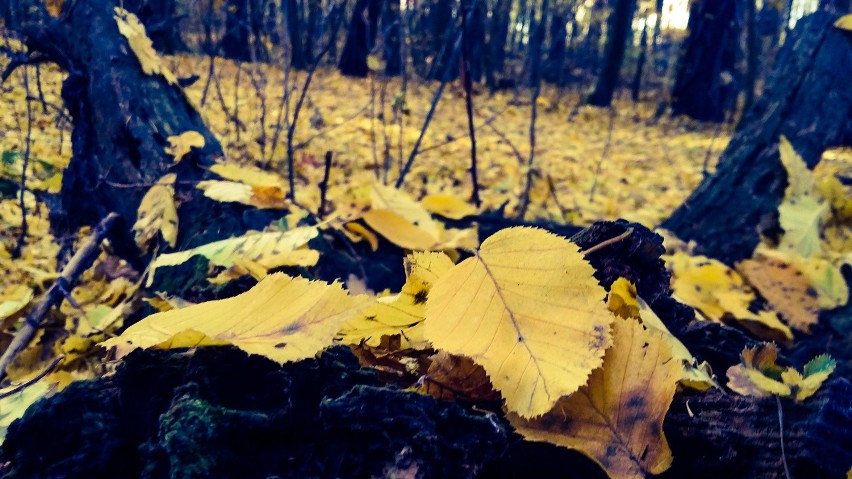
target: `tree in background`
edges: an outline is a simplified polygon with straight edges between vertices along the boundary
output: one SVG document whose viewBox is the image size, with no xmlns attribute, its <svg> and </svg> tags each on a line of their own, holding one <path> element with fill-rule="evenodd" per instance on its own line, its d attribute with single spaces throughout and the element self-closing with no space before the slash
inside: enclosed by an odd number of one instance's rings
<svg viewBox="0 0 852 479">
<path fill-rule="evenodd" d="M 348 33 L 338 66 L 340 71 L 344 75 L 356 77 L 366 77 L 369 70 L 367 62 L 367 57 L 375 42 L 378 28 L 378 23 L 382 5 L 382 0 L 358 0 L 353 10 Z"/>
<path fill-rule="evenodd" d="M 608 22 L 608 30 L 604 53 L 603 64 L 592 91 L 586 99 L 587 103 L 594 106 L 605 107 L 611 104 L 612 98 L 619 79 L 620 71 L 624 56 L 627 40 L 629 36 L 636 3 L 636 0 L 617 0 Z"/>
<path fill-rule="evenodd" d="M 672 92 L 672 112 L 676 115 L 683 114 L 702 121 L 722 122 L 725 118 L 725 113 L 732 101 L 734 87 L 733 80 L 741 21 L 739 0 L 698 0 L 691 9 L 688 26 L 689 35 L 683 46 L 677 69 L 675 83 Z"/>
</svg>

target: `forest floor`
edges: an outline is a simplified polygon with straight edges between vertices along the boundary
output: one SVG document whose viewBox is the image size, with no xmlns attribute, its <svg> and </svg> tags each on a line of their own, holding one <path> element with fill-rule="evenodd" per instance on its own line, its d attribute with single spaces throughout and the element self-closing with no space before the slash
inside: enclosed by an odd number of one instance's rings
<svg viewBox="0 0 852 479">
<path fill-rule="evenodd" d="M 580 92 L 546 87 L 538 99 L 530 204 L 523 219 L 558 225 L 588 226 L 599 220 L 623 219 L 654 228 L 685 200 L 706 174 L 710 174 L 729 140 L 731 125 L 718 126 L 665 115 L 655 118 L 656 98 L 647 98 L 637 104 L 619 96 L 610 110 L 579 106 Z M 420 133 L 437 85 L 412 80 L 404 89 L 400 79 L 351 79 L 321 68 L 312 80 L 294 132 L 296 193 L 298 206 L 318 212 L 326 151 L 334 154 L 327 195 L 330 213 L 346 215 L 368 200 L 375 183 L 394 184 Z M 27 189 L 58 194 L 63 170 L 70 160 L 70 119 L 64 116 L 59 91 L 64 75 L 51 66 L 42 66 L 38 77 L 20 68 L 4 85 L 0 98 L 2 117 L 0 180 L 4 195 L 0 203 L 0 269 L 1 351 L 10 343 L 14 326 L 38 294 L 57 277 L 58 240 L 51 235 L 47 206 L 29 192 L 25 196 L 27 239 L 20 258 L 12 258 L 22 227 L 22 210 L 14 189 L 20 181 L 24 157 L 29 157 L 26 180 Z M 209 59 L 180 55 L 165 60 L 179 78 L 197 75 L 201 78 L 184 90 L 222 144 L 225 163 L 262 168 L 286 182 L 287 118 L 292 117 L 306 75 L 262 64 L 242 64 L 216 59 L 211 77 Z M 50 379 L 64 388 L 71 380 L 96 376 L 101 363 L 90 354 L 97 342 L 106 339 L 104 321 L 118 321 L 122 308 L 139 289 L 139 279 L 123 278 L 118 260 L 102 257 L 96 270 L 87 272 L 53 319 L 57 328 L 40 330 L 38 344 L 25 350 L 8 371 L 10 379 L 21 382 L 43 370 L 58 353 L 66 356 L 66 363 L 51 374 Z M 755 293 L 732 269 L 703 257 L 690 258 L 688 245 L 666 259 L 675 276 L 672 286 L 679 298 L 713 321 L 742 320 L 742 328 L 760 337 L 788 344 L 815 320 L 821 306 L 825 310 L 844 304 L 848 293 L 835 260 L 830 285 L 820 291 L 820 305 L 791 319 L 789 305 L 753 304 Z M 527 90 L 478 93 L 474 97 L 478 168 L 482 204 L 477 212 L 501 211 L 508 217 L 516 217 L 529 168 L 531 101 Z M 470 146 L 463 90 L 455 82 L 446 88 L 403 187 L 414 201 L 428 195 L 446 194 L 465 201 L 471 197 Z M 852 174 L 852 155 L 848 149 L 828 151 L 813 174 L 816 181 Z M 835 257 L 847 255 L 852 240 L 838 222 Z M 0 415 L 0 429 L 23 409 Z M 754 266 L 759 273 L 773 274 L 771 262 Z M 848 187 L 828 199 L 849 196 Z M 706 284 L 719 294 L 700 292 Z M 795 263 L 804 270 L 812 266 L 806 262 Z M 839 199 L 835 210 L 848 207 Z"/>
</svg>

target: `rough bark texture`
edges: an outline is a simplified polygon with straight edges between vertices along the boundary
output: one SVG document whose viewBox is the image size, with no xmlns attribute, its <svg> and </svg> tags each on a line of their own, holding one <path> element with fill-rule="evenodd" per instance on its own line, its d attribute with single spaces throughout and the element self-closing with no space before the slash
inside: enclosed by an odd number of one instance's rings
<svg viewBox="0 0 852 479">
<path fill-rule="evenodd" d="M 64 172 L 60 207 L 52 212 L 51 223 L 59 238 L 69 237 L 78 227 L 95 224 L 112 210 L 120 214 L 122 220 L 112 244 L 121 255 L 132 260 L 141 255 L 134 245 L 132 229 L 142 197 L 159 178 L 168 173 L 177 173 L 176 193 L 182 201 L 178 211 L 181 225 L 177 248 L 184 248 L 244 230 L 243 208 L 212 201 L 199 194 L 195 187 L 197 181 L 214 177 L 207 169 L 222 153 L 218 141 L 204 124 L 201 117 L 179 87 L 168 83 L 162 76 L 144 74 L 137 59 L 118 31 L 114 17 L 115 0 L 89 0 L 67 3 L 62 18 L 27 24 L 22 33 L 30 50 L 46 55 L 70 73 L 62 88 L 62 96 L 74 122 L 72 137 L 73 156 L 70 165 Z M 173 160 L 164 150 L 168 143 L 167 138 L 191 130 L 204 135 L 206 146 L 195 150 L 177 166 L 172 166 Z"/>
<path fill-rule="evenodd" d="M 814 168 L 825 148 L 852 143 L 852 93 L 848 82 L 852 75 L 852 34 L 831 27 L 835 17 L 825 12 L 818 12 L 799 21 L 790 39 L 784 45 L 763 94 L 744 116 L 728 146 L 721 156 L 716 173 L 704 179 L 683 205 L 661 225 L 685 240 L 696 240 L 707 255 L 731 263 L 750 256 L 759 239 L 758 227 L 777 224 L 777 210 L 787 183 L 786 174 L 780 162 L 777 147 L 780 135 L 785 135 L 810 168 Z"/>
<path fill-rule="evenodd" d="M 739 0 L 699 0 L 691 9 L 688 28 L 690 33 L 684 44 L 678 66 L 675 83 L 672 92 L 672 110 L 674 114 L 683 114 L 702 121 L 722 122 L 733 90 L 732 80 L 734 71 L 740 26 L 738 10 Z M 722 80 L 725 73 L 730 77 L 729 81 Z"/>
</svg>

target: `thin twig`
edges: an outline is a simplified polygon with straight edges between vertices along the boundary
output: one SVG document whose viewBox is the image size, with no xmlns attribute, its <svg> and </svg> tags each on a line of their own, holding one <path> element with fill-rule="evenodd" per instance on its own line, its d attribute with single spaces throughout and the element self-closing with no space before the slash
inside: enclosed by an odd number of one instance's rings
<svg viewBox="0 0 852 479">
<path fill-rule="evenodd" d="M 65 358 L 65 355 L 59 355 L 51 361 L 51 363 L 46 367 L 36 376 L 18 385 L 13 386 L 2 391 L 0 391 L 0 399 L 2 399 L 11 396 L 36 383 L 55 369 L 58 364 Z"/>
<path fill-rule="evenodd" d="M 478 209 L 481 205 L 481 200 L 479 194 L 479 190 L 477 166 L 477 152 L 475 130 L 473 115 L 472 84 L 471 71 L 470 67 L 472 50 L 471 46 L 472 42 L 468 31 L 469 27 L 469 19 L 468 12 L 463 13 L 462 32 L 463 43 L 462 50 L 462 63 L 464 79 L 463 84 L 465 92 L 465 100 L 469 134 L 471 149 L 471 164 L 470 168 L 472 187 L 471 200 Z"/>
<path fill-rule="evenodd" d="M 406 162 L 401 169 L 400 174 L 395 184 L 396 188 L 400 188 L 404 184 L 405 178 L 411 167 L 415 158 L 419 151 L 420 146 L 428 128 L 447 83 L 450 75 L 451 68 L 456 64 L 461 48 L 461 30 L 457 35 L 450 60 L 446 65 L 444 73 L 439 86 L 433 97 L 430 107 L 419 135 Z"/>
<path fill-rule="evenodd" d="M 608 246 L 616 243 L 622 241 L 630 236 L 633 232 L 633 228 L 631 227 L 621 234 L 617 236 L 601 242 L 584 250 L 580 251 L 581 255 L 585 256 L 600 250 Z"/>
<path fill-rule="evenodd" d="M 330 171 L 332 166 L 332 158 L 333 154 L 331 150 L 325 153 L 325 168 L 322 182 L 320 184 L 320 203 L 317 216 L 320 218 L 324 218 L 326 205 L 327 193 L 329 186 Z"/>
<path fill-rule="evenodd" d="M 81 274 L 90 267 L 100 253 L 99 245 L 105 239 L 120 216 L 116 213 L 109 213 L 95 228 L 86 244 L 78 250 L 65 267 L 60 276 L 34 306 L 21 327 L 16 333 L 11 343 L 0 358 L 0 381 L 5 377 L 7 368 L 12 362 L 19 352 L 23 350 L 32 339 L 40 326 L 43 319 L 52 307 L 65 297 L 62 290 L 70 290 Z"/>
<path fill-rule="evenodd" d="M 713 136 L 706 152 L 702 168 L 702 174 L 704 178 L 710 177 L 709 168 L 709 164 L 712 154 L 714 145 L 717 139 L 720 135 L 723 123 L 719 122 L 715 127 Z"/>
</svg>

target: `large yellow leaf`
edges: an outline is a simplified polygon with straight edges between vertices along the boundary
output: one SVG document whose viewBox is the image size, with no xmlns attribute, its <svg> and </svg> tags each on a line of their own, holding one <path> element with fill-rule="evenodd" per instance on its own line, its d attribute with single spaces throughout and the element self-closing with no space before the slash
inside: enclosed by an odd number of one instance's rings
<svg viewBox="0 0 852 479">
<path fill-rule="evenodd" d="M 291 203 L 285 199 L 284 191 L 276 186 L 253 186 L 249 184 L 233 181 L 207 180 L 198 182 L 196 188 L 203 191 L 205 196 L 220 202 L 235 202 L 253 206 L 260 209 L 287 209 Z"/>
<path fill-rule="evenodd" d="M 397 214 L 425 232 L 432 237 L 436 239 L 440 237 L 440 229 L 427 210 L 420 204 L 403 191 L 396 188 L 374 183 L 371 195 L 371 205 L 373 210 L 386 210 Z"/>
<path fill-rule="evenodd" d="M 459 220 L 465 217 L 476 214 L 477 208 L 454 195 L 427 195 L 421 199 L 421 205 L 429 211 L 440 215 L 447 218 Z"/>
<path fill-rule="evenodd" d="M 253 186 L 264 187 L 276 187 L 283 190 L 287 188 L 287 184 L 283 178 L 276 174 L 256 167 L 246 166 L 242 166 L 231 163 L 219 163 L 210 167 L 210 171 L 215 173 L 227 180 L 243 183 Z"/>
<path fill-rule="evenodd" d="M 230 343 L 249 353 L 262 355 L 281 363 L 312 357 L 319 351 L 331 344 L 334 336 L 344 322 L 370 303 L 367 296 L 349 296 L 338 283 L 329 284 L 277 273 L 268 276 L 251 290 L 232 298 L 206 302 L 179 309 L 154 314 L 127 329 L 122 335 L 101 343 L 106 347 L 116 347 L 117 356 L 121 357 L 138 347 L 147 348 L 164 343 L 166 347 L 185 347 L 188 340 L 193 345 Z M 177 335 L 181 335 L 183 341 L 169 341 Z"/>
<path fill-rule="evenodd" d="M 409 221 L 402 216 L 390 210 L 376 209 L 366 211 L 361 218 L 373 229 L 391 242 L 402 248 L 410 250 L 429 250 L 434 248 L 438 241 L 438 237 L 433 235 Z"/>
<path fill-rule="evenodd" d="M 786 137 L 780 136 L 779 151 L 781 161 L 787 172 L 788 185 L 785 191 L 785 196 L 778 208 L 780 226 L 785 230 L 779 245 L 779 250 L 794 251 L 804 257 L 809 257 L 821 252 L 820 235 L 821 225 L 828 216 L 830 209 L 829 203 L 818 193 L 814 176 L 801 157 L 796 152 Z"/>
<path fill-rule="evenodd" d="M 156 268 L 164 266 L 173 266 L 181 264 L 195 255 L 201 255 L 207 258 L 211 263 L 221 266 L 232 267 L 235 259 L 246 259 L 254 261 L 258 261 L 293 251 L 305 245 L 312 239 L 318 235 L 317 227 L 300 227 L 283 232 L 250 233 L 243 236 L 210 243 L 188 250 L 161 255 L 152 262 L 147 286 L 152 284 Z"/>
<path fill-rule="evenodd" d="M 800 330 L 808 332 L 811 325 L 817 324 L 820 309 L 816 295 L 805 276 L 795 267 L 776 258 L 759 257 L 761 258 L 745 260 L 737 264 L 737 268 L 743 275 L 761 294 L 784 318 L 790 325 Z"/>
<path fill-rule="evenodd" d="M 369 346 L 378 347 L 383 336 L 401 335 L 404 348 L 423 338 L 413 337 L 412 328 L 421 323 L 425 317 L 425 307 L 430 291 L 437 280 L 454 266 L 448 255 L 438 252 L 415 252 L 405 257 L 406 282 L 399 294 L 378 298 L 377 302 L 345 324 L 340 332 L 343 342 L 350 344 L 358 344 L 363 341 Z"/>
<path fill-rule="evenodd" d="M 541 415 L 549 410 L 560 397 L 573 393 L 585 382 L 592 370 L 601 364 L 603 355 L 610 342 L 609 326 L 613 317 L 603 302 L 605 292 L 593 276 L 594 270 L 579 252 L 578 246 L 563 238 L 540 229 L 520 227 L 503 230 L 488 238 L 474 255 L 456 266 L 438 280 L 428 298 L 424 334 L 436 347 L 455 354 L 468 356 L 483 367 L 505 399 L 508 409 L 524 417 Z"/>
<path fill-rule="evenodd" d="M 672 359 L 671 352 L 662 334 L 658 331 L 646 328 L 636 319 L 616 319 L 613 324 L 613 346 L 607 351 L 602 367 L 593 372 L 587 385 L 572 395 L 561 399 L 552 410 L 541 418 L 526 420 L 512 414 L 508 415 L 510 422 L 527 439 L 547 442 L 577 450 L 598 462 L 612 478 L 621 479 L 643 478 L 650 474 L 658 474 L 671 467 L 672 455 L 663 432 L 663 421 L 673 398 L 681 371 L 680 365 Z"/>
<path fill-rule="evenodd" d="M 852 31 L 852 14 L 844 15 L 835 21 L 834 26 L 839 29 L 850 31 Z M 851 468 L 849 473 L 852 473 L 852 469 Z M 852 475 L 850 474 L 847 475 Z"/>
<path fill-rule="evenodd" d="M 157 235 L 158 232 L 162 233 L 163 238 L 170 246 L 175 246 L 178 232 L 178 218 L 174 198 L 174 189 L 173 185 L 176 179 L 176 174 L 168 174 L 160 178 L 157 183 L 148 190 L 142 200 L 138 209 L 137 220 L 133 227 L 135 234 L 135 242 L 141 250 L 148 251 L 151 243 Z"/>
<path fill-rule="evenodd" d="M 146 75 L 159 74 L 163 76 L 170 84 L 177 85 L 177 80 L 175 76 L 163 63 L 155 50 L 151 41 L 146 34 L 145 28 L 136 15 L 120 7 L 114 7 L 115 19 L 120 33 L 126 38 L 131 49 L 138 60 L 143 71 Z"/>
</svg>

